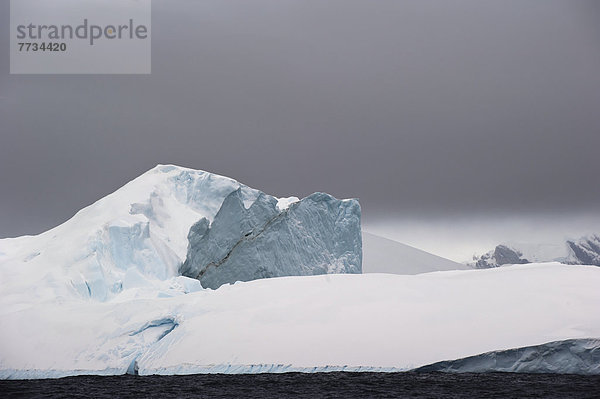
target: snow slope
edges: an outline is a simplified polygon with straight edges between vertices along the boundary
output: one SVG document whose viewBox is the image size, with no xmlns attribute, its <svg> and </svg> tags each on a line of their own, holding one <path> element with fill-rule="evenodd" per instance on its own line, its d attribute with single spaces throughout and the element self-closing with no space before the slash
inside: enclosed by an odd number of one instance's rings
<svg viewBox="0 0 600 399">
<path fill-rule="evenodd" d="M 17 295 L 24 290 L 33 290 L 34 295 L 46 297 L 71 297 L 74 290 L 80 297 L 103 301 L 108 300 L 124 290 L 140 286 L 161 286 L 163 282 L 178 276 L 178 267 L 185 258 L 188 244 L 187 237 L 191 225 L 203 217 L 212 220 L 219 209 L 225 197 L 239 188 L 244 201 L 248 207 L 261 193 L 229 178 L 208 173 L 169 165 L 159 165 L 114 192 L 80 211 L 70 219 L 59 226 L 39 235 L 0 240 L 0 278 L 2 282 L 3 296 Z M 25 270 L 28 278 L 22 279 Z"/>
<path fill-rule="evenodd" d="M 482 270 L 438 272 L 410 276 L 378 274 L 353 275 L 349 274 L 275 278 L 223 286 L 218 289 L 171 296 L 167 290 L 156 292 L 123 292 L 107 302 L 58 298 L 23 308 L 7 307 L 3 295 L 0 307 L 3 326 L 0 336 L 0 378 L 55 377 L 74 374 L 117 374 L 136 369 L 139 374 L 171 374 L 175 373 L 358 370 L 405 370 L 449 359 L 457 359 L 482 353 L 543 344 L 547 342 L 600 337 L 600 312 L 596 312 L 600 299 L 600 267 L 575 267 L 557 264 L 537 264 Z M 599 369 L 573 369 L 572 365 L 558 371 L 589 373 Z M 22 292 L 20 302 L 32 302 L 30 292 Z"/>
<path fill-rule="evenodd" d="M 415 274 L 448 270 L 469 270 L 471 268 L 463 264 L 455 262 L 398 242 L 363 231 L 362 237 L 363 251 L 363 273 Z"/>
</svg>

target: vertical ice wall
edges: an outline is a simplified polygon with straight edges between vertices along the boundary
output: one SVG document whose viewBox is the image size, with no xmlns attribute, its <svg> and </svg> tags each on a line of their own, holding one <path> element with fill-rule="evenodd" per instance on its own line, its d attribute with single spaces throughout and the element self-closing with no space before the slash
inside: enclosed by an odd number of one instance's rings
<svg viewBox="0 0 600 399">
<path fill-rule="evenodd" d="M 261 193 L 250 207 L 245 209 L 241 194 L 238 189 L 225 198 L 212 223 L 203 218 L 191 227 L 188 237 L 189 244 L 187 257 L 180 270 L 183 275 L 199 279 L 205 288 L 216 288 L 227 283 L 273 277 L 335 273 L 362 273 L 362 247 L 360 221 L 361 211 L 357 199 L 339 200 L 327 194 L 316 193 L 290 205 L 287 209 L 278 210 L 276 198 Z"/>
</svg>

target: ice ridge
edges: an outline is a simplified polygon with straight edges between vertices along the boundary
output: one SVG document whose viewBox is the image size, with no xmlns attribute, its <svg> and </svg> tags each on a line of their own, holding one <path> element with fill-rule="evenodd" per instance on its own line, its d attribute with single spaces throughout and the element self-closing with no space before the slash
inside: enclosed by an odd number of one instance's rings
<svg viewBox="0 0 600 399">
<path fill-rule="evenodd" d="M 235 190 L 227 196 L 211 224 L 205 217 L 193 225 L 188 236 L 189 245 L 187 257 L 180 269 L 181 275 L 199 279 L 205 288 L 217 288 L 223 284 L 264 278 L 299 275 L 309 275 L 333 273 L 362 273 L 362 244 L 360 224 L 360 206 L 357 200 L 339 200 L 325 193 L 314 193 L 282 210 L 278 209 L 276 198 L 260 193 L 254 203 L 248 208 L 244 207 L 240 190 Z"/>
</svg>

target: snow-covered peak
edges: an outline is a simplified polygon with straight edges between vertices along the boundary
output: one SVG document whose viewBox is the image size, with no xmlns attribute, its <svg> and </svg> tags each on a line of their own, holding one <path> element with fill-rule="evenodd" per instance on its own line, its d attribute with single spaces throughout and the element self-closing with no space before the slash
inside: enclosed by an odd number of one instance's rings
<svg viewBox="0 0 600 399">
<path fill-rule="evenodd" d="M 485 268 L 496 267 L 508 264 L 518 264 L 548 262 L 559 262 L 567 264 L 580 265 L 593 265 L 600 266 L 600 237 L 593 234 L 575 239 L 570 239 L 557 242 L 537 243 L 504 243 L 497 246 L 492 250 L 480 256 L 474 257 L 472 265 L 478 268 Z"/>
<path fill-rule="evenodd" d="M 248 187 L 231 178 L 199 170 L 195 170 L 172 165 L 158 165 L 117 190 L 77 213 L 68 223 L 76 221 L 80 215 L 97 220 L 104 221 L 131 215 L 144 215 L 151 221 L 156 223 L 159 228 L 169 217 L 160 211 L 169 211 L 170 219 L 179 219 L 180 212 L 192 212 L 199 216 L 212 220 L 225 197 L 234 190 L 241 189 L 245 204 L 249 206 L 258 197 L 259 191 Z"/>
<path fill-rule="evenodd" d="M 569 248 L 569 255 L 567 258 L 565 263 L 578 264 L 586 264 L 600 266 L 600 236 L 595 234 L 583 237 L 577 240 L 568 240 L 567 244 Z"/>
<path fill-rule="evenodd" d="M 158 165 L 119 189 L 78 212 L 66 222 L 40 235 L 0 240 L 0 280 L 17 282 L 20 271 L 26 270 L 28 275 L 43 280 L 55 279 L 59 275 L 67 275 L 67 284 L 58 285 L 55 293 L 47 291 L 39 294 L 45 297 L 70 296 L 74 287 L 80 295 L 102 300 L 112 297 L 129 286 L 140 285 L 140 279 L 163 281 L 177 276 L 177 268 L 185 258 L 187 250 L 187 235 L 192 224 L 203 218 L 211 221 L 218 211 L 225 197 L 239 188 L 244 205 L 248 207 L 253 203 L 261 192 L 240 183 L 233 179 L 208 172 L 171 165 Z M 11 289 L 18 289 L 19 284 L 13 284 Z"/>
</svg>

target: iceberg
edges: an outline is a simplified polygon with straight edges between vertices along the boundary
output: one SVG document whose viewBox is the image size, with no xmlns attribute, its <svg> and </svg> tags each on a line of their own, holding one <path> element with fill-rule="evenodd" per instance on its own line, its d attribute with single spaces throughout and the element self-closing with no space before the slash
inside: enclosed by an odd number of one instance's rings
<svg viewBox="0 0 600 399">
<path fill-rule="evenodd" d="M 224 285 L 215 290 L 206 289 L 179 295 L 161 296 L 149 290 L 131 297 L 125 292 L 106 302 L 77 299 L 41 302 L 30 292 L 22 292 L 18 307 L 6 306 L 4 294 L 0 299 L 3 328 L 0 332 L 0 378 L 46 378 L 82 374 L 162 374 L 282 372 L 293 371 L 311 372 L 340 370 L 353 371 L 405 371 L 450 359 L 460 359 L 484 353 L 536 346 L 551 342 L 600 337 L 600 314 L 596 311 L 600 298 L 600 268 L 589 266 L 575 267 L 553 263 L 524 265 L 482 270 L 448 271 L 409 275 L 371 274 L 334 274 L 272 278 Z M 592 358 L 573 369 L 573 357 L 545 357 L 554 367 L 551 372 L 596 373 L 598 365 L 595 347 L 585 344 L 574 355 Z M 501 363 L 508 368 L 511 359 L 520 364 L 527 358 L 531 367 L 513 369 L 530 371 L 546 363 L 534 359 L 547 351 L 531 351 L 525 356 L 507 356 Z M 504 295 L 489 295 L 502 286 Z M 493 371 L 490 362 L 478 371 Z"/>
<path fill-rule="evenodd" d="M 596 373 L 598 362 L 594 342 L 574 341 L 600 338 L 600 290 L 600 268 L 592 266 L 574 267 L 554 262 L 503 267 L 483 270 L 463 270 L 451 261 L 366 234 L 366 248 L 378 256 L 367 256 L 370 274 L 361 274 L 360 208 L 356 200 L 339 200 L 320 192 L 307 197 L 278 199 L 223 176 L 169 165 L 160 165 L 79 212 L 66 222 L 42 234 L 0 240 L 0 378 L 51 378 L 84 374 L 156 374 L 354 371 L 405 371 L 451 359 L 460 359 L 559 342 L 585 361 L 572 368 L 575 360 L 562 348 L 549 358 L 542 349 L 502 358 L 503 367 L 528 363 L 528 368 L 514 366 L 514 370 L 550 370 L 543 364 L 552 363 L 552 372 Z M 493 364 L 485 361 L 480 371 L 493 370 Z M 372 267 L 381 262 L 383 270 Z M 387 270 L 404 274 L 380 273 Z"/>
<path fill-rule="evenodd" d="M 130 289 L 146 287 L 158 288 L 171 283 L 182 275 L 197 277 L 202 256 L 209 257 L 212 263 L 227 260 L 219 267 L 210 267 L 202 279 L 206 287 L 216 288 L 219 284 L 265 277 L 327 273 L 361 273 L 361 254 L 360 207 L 357 200 L 338 200 L 326 194 L 316 193 L 302 200 L 293 197 L 278 199 L 224 176 L 170 165 L 158 165 L 113 193 L 85 208 L 63 224 L 37 236 L 0 240 L 0 262 L 10 280 L 10 274 L 22 269 L 28 271 L 34 279 L 54 279 L 58 270 L 65 279 L 58 278 L 44 294 L 47 298 L 76 296 L 101 301 L 107 301 Z M 14 293 L 23 288 L 17 283 L 6 288 Z M 203 238 L 202 229 L 209 233 Z"/>
<path fill-rule="evenodd" d="M 73 297 L 107 302 L 128 289 L 146 287 L 161 287 L 180 276 L 178 270 L 186 256 L 188 244 L 187 237 L 191 226 L 202 217 L 212 221 L 225 198 L 232 192 L 238 190 L 247 207 L 257 199 L 260 192 L 229 178 L 206 172 L 169 165 L 158 165 L 114 192 L 76 213 L 71 219 L 56 227 L 39 235 L 0 240 L 0 265 L 6 295 L 15 294 L 34 286 L 46 287 L 39 295 L 49 300 L 59 297 Z M 27 274 L 27 279 L 22 279 L 21 270 Z"/>
<path fill-rule="evenodd" d="M 205 217 L 190 228 L 188 255 L 180 270 L 182 275 L 199 279 L 205 288 L 217 288 L 223 284 L 265 278 L 299 275 L 314 275 L 330 273 L 361 273 L 362 252 L 361 248 L 360 207 L 357 200 L 338 200 L 328 194 L 316 193 L 291 204 L 286 209 L 278 210 L 276 198 L 261 194 L 249 208 L 245 208 L 240 190 L 236 190 L 227 196 L 211 224 Z"/>
</svg>

